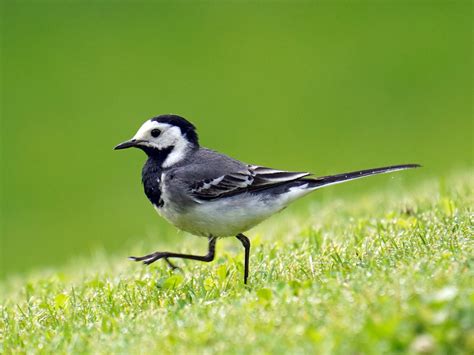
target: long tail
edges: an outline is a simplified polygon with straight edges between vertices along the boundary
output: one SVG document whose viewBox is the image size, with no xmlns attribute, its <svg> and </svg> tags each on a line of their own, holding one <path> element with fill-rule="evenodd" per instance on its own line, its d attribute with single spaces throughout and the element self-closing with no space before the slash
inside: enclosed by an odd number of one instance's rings
<svg viewBox="0 0 474 355">
<path fill-rule="evenodd" d="M 404 170 L 408 169 L 422 167 L 418 164 L 406 164 L 402 165 L 398 165 L 357 171 L 327 176 L 312 178 L 306 178 L 299 180 L 309 182 L 309 188 L 319 188 L 325 186 L 336 184 L 369 176 L 379 174 L 388 173 L 396 171 Z"/>
</svg>

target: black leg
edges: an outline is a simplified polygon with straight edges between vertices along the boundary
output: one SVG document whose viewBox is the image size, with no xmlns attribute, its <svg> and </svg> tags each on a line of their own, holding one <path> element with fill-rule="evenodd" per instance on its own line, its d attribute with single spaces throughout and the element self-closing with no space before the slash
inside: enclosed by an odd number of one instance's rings
<svg viewBox="0 0 474 355">
<path fill-rule="evenodd" d="M 245 255 L 244 274 L 244 284 L 247 284 L 248 277 L 249 271 L 249 264 L 250 244 L 250 240 L 244 235 L 240 233 L 235 237 L 239 240 L 240 240 L 245 249 Z"/>
<path fill-rule="evenodd" d="M 167 264 L 172 270 L 180 270 L 180 267 L 177 266 L 172 263 L 168 258 L 164 258 L 164 260 Z"/>
<path fill-rule="evenodd" d="M 213 260 L 215 255 L 215 246 L 217 238 L 215 237 L 210 237 L 209 240 L 208 253 L 204 256 L 185 254 L 174 253 L 168 252 L 157 252 L 147 255 L 140 257 L 128 257 L 134 261 L 143 261 L 144 264 L 148 265 L 160 259 L 164 259 L 171 268 L 175 267 L 167 258 L 179 258 L 195 260 L 206 262 L 209 262 Z"/>
</svg>

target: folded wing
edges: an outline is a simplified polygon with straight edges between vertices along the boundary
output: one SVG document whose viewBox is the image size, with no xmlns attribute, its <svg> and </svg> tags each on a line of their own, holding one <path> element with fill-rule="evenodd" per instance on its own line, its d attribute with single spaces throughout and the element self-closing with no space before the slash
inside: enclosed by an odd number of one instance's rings
<svg viewBox="0 0 474 355">
<path fill-rule="evenodd" d="M 253 165 L 247 165 L 246 168 L 211 179 L 205 179 L 195 183 L 191 188 L 191 192 L 195 198 L 203 200 L 211 200 L 217 198 L 234 195 L 245 192 L 250 192 L 297 180 L 310 175 L 308 172 L 292 172 L 274 169 Z"/>
</svg>

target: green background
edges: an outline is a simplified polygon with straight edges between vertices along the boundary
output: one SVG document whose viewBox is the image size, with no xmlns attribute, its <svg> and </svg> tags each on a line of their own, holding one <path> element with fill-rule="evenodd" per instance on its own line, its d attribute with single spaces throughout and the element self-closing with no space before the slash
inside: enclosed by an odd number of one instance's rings
<svg viewBox="0 0 474 355">
<path fill-rule="evenodd" d="M 140 151 L 114 152 L 112 146 L 132 136 L 144 120 L 158 114 L 173 112 L 188 118 L 198 127 L 202 144 L 247 162 L 291 170 L 308 170 L 322 175 L 397 163 L 419 162 L 426 167 L 420 170 L 364 180 L 324 190 L 298 203 L 301 208 L 312 201 L 365 192 L 393 184 L 405 184 L 472 166 L 473 145 L 472 79 L 472 2 L 417 2 L 353 1 L 341 2 L 193 2 L 55 1 L 2 1 L 1 100 L 1 165 L 2 185 L 1 208 L 1 255 L 2 277 L 38 267 L 53 266 L 100 249 L 121 253 L 142 240 L 153 238 L 158 246 L 179 247 L 187 240 L 157 216 L 142 193 L 140 171 L 145 158 Z"/>
</svg>

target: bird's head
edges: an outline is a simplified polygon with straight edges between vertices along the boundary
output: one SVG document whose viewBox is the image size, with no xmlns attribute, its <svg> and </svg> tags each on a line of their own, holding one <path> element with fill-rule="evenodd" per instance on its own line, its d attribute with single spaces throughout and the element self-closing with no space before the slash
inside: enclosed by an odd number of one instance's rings
<svg viewBox="0 0 474 355">
<path fill-rule="evenodd" d="M 167 114 L 155 117 L 145 122 L 131 139 L 116 146 L 114 150 L 124 149 L 133 147 L 141 149 L 149 156 L 159 156 L 163 158 L 163 167 L 168 167 L 183 159 L 188 152 L 199 147 L 198 138 L 196 131 L 195 126 L 184 118 L 177 115 Z"/>
</svg>

